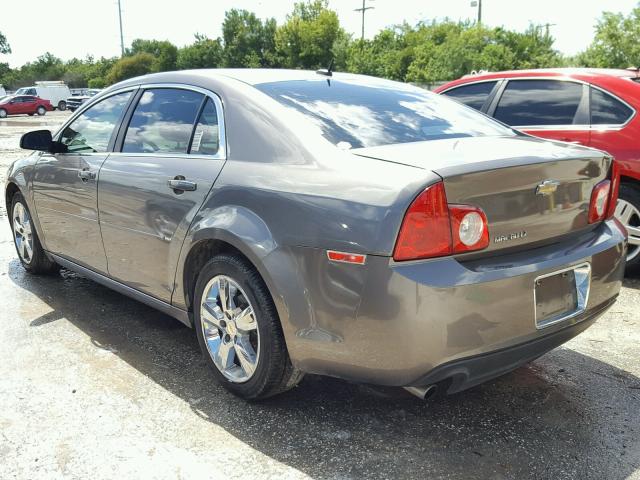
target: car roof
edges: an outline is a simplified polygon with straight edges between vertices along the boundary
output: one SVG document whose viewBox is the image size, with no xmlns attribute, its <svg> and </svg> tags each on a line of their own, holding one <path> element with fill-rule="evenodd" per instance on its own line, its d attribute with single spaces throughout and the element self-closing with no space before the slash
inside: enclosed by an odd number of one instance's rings
<svg viewBox="0 0 640 480">
<path fill-rule="evenodd" d="M 577 75 L 603 75 L 619 77 L 626 77 L 635 78 L 640 77 L 640 71 L 637 69 L 618 69 L 596 68 L 578 68 L 568 67 L 566 68 L 528 69 L 524 70 L 513 70 L 494 72 L 482 72 L 475 74 L 466 75 L 462 78 L 479 78 L 487 76 L 502 76 L 529 75 L 533 76 L 538 75 L 568 76 Z"/>
<path fill-rule="evenodd" d="M 400 85 L 409 85 L 390 80 L 358 74 L 335 72 L 330 76 L 320 74 L 316 71 L 310 70 L 251 68 L 223 68 L 221 69 L 205 69 L 185 70 L 155 73 L 129 79 L 112 86 L 108 90 L 134 84 L 161 82 L 187 82 L 191 81 L 195 83 L 207 79 L 229 79 L 237 81 L 253 86 L 270 83 L 297 81 L 323 81 L 330 79 L 334 81 L 355 82 L 361 85 L 382 86 L 400 88 Z"/>
</svg>

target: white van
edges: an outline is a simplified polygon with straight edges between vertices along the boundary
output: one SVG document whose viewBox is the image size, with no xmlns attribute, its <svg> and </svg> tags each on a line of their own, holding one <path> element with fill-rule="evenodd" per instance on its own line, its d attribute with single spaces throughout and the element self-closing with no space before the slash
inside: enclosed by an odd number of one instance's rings
<svg viewBox="0 0 640 480">
<path fill-rule="evenodd" d="M 37 96 L 43 99 L 49 100 L 52 105 L 59 110 L 66 110 L 66 99 L 72 95 L 69 88 L 63 81 L 39 81 L 33 86 L 20 88 L 14 93 L 17 95 L 32 95 Z"/>
</svg>

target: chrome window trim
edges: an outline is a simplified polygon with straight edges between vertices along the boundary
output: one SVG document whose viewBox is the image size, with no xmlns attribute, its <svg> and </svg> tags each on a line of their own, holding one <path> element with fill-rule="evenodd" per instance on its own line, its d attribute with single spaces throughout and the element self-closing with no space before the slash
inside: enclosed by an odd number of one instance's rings
<svg viewBox="0 0 640 480">
<path fill-rule="evenodd" d="M 534 280 L 533 296 L 534 302 L 534 320 L 537 331 L 556 324 L 568 320 L 581 314 L 587 309 L 588 302 L 591 284 L 591 266 L 590 262 L 585 262 L 538 276 Z M 536 284 L 540 280 L 570 271 L 574 271 L 576 292 L 578 297 L 577 305 L 576 309 L 564 315 L 549 318 L 539 323 L 537 316 Z"/>
<path fill-rule="evenodd" d="M 224 114 L 224 110 L 222 100 L 217 94 L 204 88 L 182 83 L 152 83 L 148 84 L 140 84 L 136 87 L 144 91 L 151 89 L 167 88 L 176 89 L 189 90 L 199 93 L 212 100 L 214 103 L 218 117 L 219 148 L 217 153 L 213 155 L 201 154 L 179 153 L 131 153 L 119 151 L 112 151 L 110 155 L 121 155 L 149 157 L 165 157 L 177 158 L 184 157 L 193 159 L 197 158 L 226 160 L 227 144 Z M 128 124 L 123 134 L 125 139 L 128 128 Z M 135 114 L 135 110 L 136 104 L 132 113 Z M 202 111 L 198 110 L 198 116 Z M 194 120 L 199 121 L 199 117 Z"/>
<path fill-rule="evenodd" d="M 560 130 L 564 129 L 569 130 L 581 130 L 585 129 L 594 130 L 620 130 L 624 128 L 634 119 L 637 114 L 637 110 L 630 104 L 613 93 L 606 90 L 592 83 L 586 81 L 565 76 L 519 76 L 515 77 L 503 77 L 488 79 L 481 79 L 476 81 L 463 83 L 456 85 L 445 90 L 439 93 L 443 94 L 448 91 L 468 84 L 503 80 L 506 81 L 505 90 L 510 80 L 546 80 L 567 81 L 581 84 L 593 88 L 597 89 L 619 101 L 631 109 L 632 115 L 622 124 L 615 124 L 608 125 L 604 124 L 592 125 L 535 125 L 513 126 L 510 127 L 519 130 L 536 130 L 547 129 Z M 589 100 L 589 116 L 591 113 L 590 98 Z"/>
</svg>

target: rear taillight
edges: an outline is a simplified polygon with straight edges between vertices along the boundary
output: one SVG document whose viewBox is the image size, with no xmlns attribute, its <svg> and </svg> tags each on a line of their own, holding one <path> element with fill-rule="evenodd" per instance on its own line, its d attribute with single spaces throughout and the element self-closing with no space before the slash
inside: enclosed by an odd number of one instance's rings
<svg viewBox="0 0 640 480">
<path fill-rule="evenodd" d="M 595 223 L 604 220 L 608 211 L 608 207 L 611 190 L 611 180 L 603 180 L 596 185 L 592 191 L 588 215 L 588 219 L 589 223 Z"/>
<path fill-rule="evenodd" d="M 611 184 L 610 193 L 606 215 L 606 219 L 614 218 L 613 217 L 615 213 L 618 198 L 620 183 L 620 171 L 618 162 L 613 158 L 611 168 Z"/>
<path fill-rule="evenodd" d="M 441 181 L 425 189 L 414 201 L 406 212 L 398 237 L 393 257 L 395 261 L 411 260 L 438 257 L 482 249 L 487 247 L 489 242 L 489 236 L 486 216 L 482 210 L 476 207 L 464 205 L 448 205 L 444 185 Z"/>
</svg>

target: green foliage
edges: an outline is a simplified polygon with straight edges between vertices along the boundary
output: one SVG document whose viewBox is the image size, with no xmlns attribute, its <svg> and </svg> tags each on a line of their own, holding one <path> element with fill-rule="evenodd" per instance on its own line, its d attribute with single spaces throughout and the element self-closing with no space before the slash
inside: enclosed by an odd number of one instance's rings
<svg viewBox="0 0 640 480">
<path fill-rule="evenodd" d="M 627 16 L 617 13 L 605 12 L 596 27 L 596 34 L 593 42 L 587 49 L 576 57 L 572 63 L 582 66 L 605 68 L 617 68 L 640 67 L 640 22 L 640 4 Z"/>
<path fill-rule="evenodd" d="M 109 84 L 115 83 L 129 78 L 142 75 L 153 72 L 154 70 L 156 59 L 152 54 L 145 52 L 141 52 L 131 56 L 126 56 L 116 62 L 107 74 L 106 81 Z"/>
<path fill-rule="evenodd" d="M 177 47 L 168 41 L 149 40 L 141 39 L 135 39 L 127 51 L 127 55 L 132 56 L 142 53 L 147 53 L 153 56 L 154 60 L 151 70 L 153 72 L 170 71 L 176 69 L 178 51 Z"/>
<path fill-rule="evenodd" d="M 268 67 L 277 65 L 274 48 L 274 38 L 276 26 L 275 19 L 261 20 L 253 13 L 246 10 L 233 9 L 226 12 L 222 27 L 224 50 L 224 65 L 228 67 Z"/>
<path fill-rule="evenodd" d="M 6 54 L 11 53 L 11 48 L 5 36 L 1 31 L 0 34 L 0 54 Z"/>
<path fill-rule="evenodd" d="M 334 48 L 341 48 L 344 52 L 346 33 L 340 26 L 337 14 L 333 11 L 328 9 L 326 0 L 315 0 L 304 3 L 296 3 L 292 14 L 288 15 L 286 22 L 276 30 L 275 37 L 276 51 L 284 67 L 295 68 L 315 69 L 328 66 L 335 55 Z"/>
<path fill-rule="evenodd" d="M 184 69 L 207 68 L 214 68 L 222 65 L 223 55 L 223 48 L 219 39 L 213 40 L 196 33 L 194 43 L 178 50 L 177 61 L 177 69 Z"/>
</svg>

